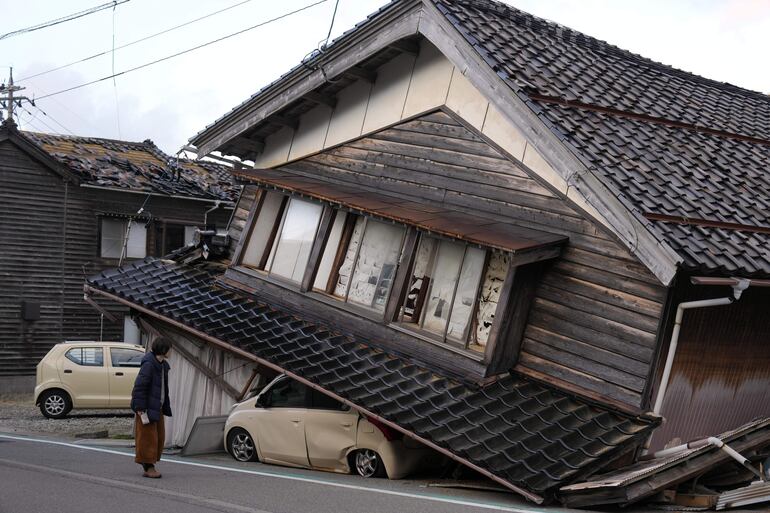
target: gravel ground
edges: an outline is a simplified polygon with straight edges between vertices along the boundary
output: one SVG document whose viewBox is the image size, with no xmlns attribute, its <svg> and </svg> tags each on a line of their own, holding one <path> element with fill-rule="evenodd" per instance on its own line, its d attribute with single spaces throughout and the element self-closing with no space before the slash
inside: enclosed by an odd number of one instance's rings
<svg viewBox="0 0 770 513">
<path fill-rule="evenodd" d="M 107 431 L 110 438 L 133 438 L 133 414 L 128 410 L 73 410 L 66 418 L 57 420 L 44 418 L 38 407 L 33 404 L 33 398 L 27 395 L 11 396 L 0 396 L 0 431 L 22 433 L 54 434 L 61 436 L 71 436 L 84 435 L 101 431 Z M 89 439 L 93 436 L 84 436 Z"/>
</svg>

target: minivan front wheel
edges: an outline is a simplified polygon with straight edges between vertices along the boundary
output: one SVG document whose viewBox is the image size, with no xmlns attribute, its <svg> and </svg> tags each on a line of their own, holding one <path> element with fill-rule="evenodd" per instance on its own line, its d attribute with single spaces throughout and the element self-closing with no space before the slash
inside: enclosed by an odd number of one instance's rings
<svg viewBox="0 0 770 513">
<path fill-rule="evenodd" d="M 70 397 L 66 392 L 59 390 L 49 390 L 42 394 L 39 404 L 41 412 L 46 418 L 55 419 L 59 419 L 64 417 L 72 410 L 72 403 Z"/>
</svg>

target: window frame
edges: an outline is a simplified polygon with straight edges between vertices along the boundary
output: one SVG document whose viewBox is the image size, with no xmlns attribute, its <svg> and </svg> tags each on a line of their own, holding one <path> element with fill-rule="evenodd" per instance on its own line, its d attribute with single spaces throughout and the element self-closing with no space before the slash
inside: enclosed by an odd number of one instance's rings
<svg viewBox="0 0 770 513">
<path fill-rule="evenodd" d="M 361 310 L 374 314 L 381 320 L 385 318 L 395 286 L 395 282 L 404 256 L 403 252 L 408 234 L 408 227 L 399 223 L 389 223 L 368 215 L 347 212 L 343 233 L 334 258 L 326 288 L 322 290 L 313 288 L 312 292 L 322 295 L 344 305 L 350 309 Z M 374 222 L 401 226 L 403 230 L 398 247 L 398 257 L 395 263 L 391 279 L 391 284 L 385 297 L 382 310 L 375 309 L 376 289 L 370 306 L 350 301 L 350 293 L 355 273 L 359 262 L 361 249 L 366 235 L 370 220 Z M 361 234 L 351 266 L 350 275 L 345 290 L 345 297 L 337 296 L 333 291 L 339 279 L 339 270 L 344 263 L 355 228 L 359 218 L 363 218 L 363 225 L 361 229 Z M 325 242 L 320 257 L 313 265 L 317 272 L 326 245 Z M 375 288 L 381 283 L 382 276 L 379 276 Z"/>
<path fill-rule="evenodd" d="M 85 367 L 105 367 L 104 351 L 104 347 L 92 346 L 85 347 L 74 347 L 69 349 L 64 353 L 64 357 L 68 360 L 74 364 Z M 101 363 L 84 363 L 83 358 L 83 351 L 87 349 L 93 349 L 101 353 Z M 76 361 L 70 354 L 75 350 L 80 351 L 80 361 Z"/>
<path fill-rule="evenodd" d="M 530 304 L 519 305 L 520 299 L 513 277 L 520 266 L 510 251 L 501 250 L 423 230 L 411 225 L 380 218 L 373 214 L 350 209 L 287 191 L 263 188 L 258 190 L 244 230 L 244 235 L 237 246 L 231 267 L 246 275 L 267 283 L 301 294 L 315 301 L 405 334 L 417 340 L 481 363 L 491 367 L 496 354 L 503 350 L 502 346 L 510 343 L 509 323 L 504 319 L 521 307 L 527 312 Z M 469 247 L 476 247 L 486 251 L 480 278 L 476 284 L 471 314 L 463 342 L 416 327 L 414 323 L 402 322 L 402 308 L 409 286 L 418 248 L 423 237 L 462 244 L 464 248 L 463 261 Z M 338 280 L 338 271 L 347 250 L 358 216 L 404 227 L 399 249 L 399 256 L 383 311 L 346 301 L 328 292 L 329 288 Z M 266 246 L 274 244 L 286 209 L 291 198 L 320 204 L 324 207 L 318 223 L 303 279 L 299 284 L 242 262 L 266 197 L 269 192 L 280 194 L 282 198 L 280 222 L 275 222 Z M 500 294 L 486 343 L 482 351 L 470 348 L 471 328 L 478 313 L 480 291 L 485 279 L 493 251 L 499 251 L 508 255 L 509 264 L 502 282 Z M 317 289 L 313 287 L 335 218 L 343 212 L 347 215 L 345 230 L 351 233 L 342 235 L 325 289 Z M 453 291 L 453 302 L 457 294 L 463 263 L 461 261 L 457 282 Z M 351 273 L 351 281 L 360 250 L 359 245 Z M 269 258 L 270 251 L 265 249 L 262 259 Z M 518 348 L 522 340 L 513 341 Z M 450 326 L 448 317 L 445 333 Z M 352 283 L 348 283 L 347 297 Z M 348 238 L 343 248 L 342 240 Z M 524 264 L 528 268 L 536 264 Z"/>
<path fill-rule="evenodd" d="M 144 224 L 145 233 L 144 242 L 144 256 L 140 257 L 128 256 L 128 246 L 126 246 L 126 255 L 123 260 L 139 260 L 151 255 L 150 247 L 151 231 L 146 225 L 148 220 L 144 218 L 132 218 L 128 216 L 103 214 L 97 216 L 97 236 L 96 253 L 97 257 L 106 260 L 117 261 L 121 259 L 121 255 L 115 256 L 103 256 L 102 243 L 104 239 L 104 231 L 103 224 L 105 220 L 121 222 L 124 226 L 122 233 L 125 233 L 125 227 L 127 223 Z"/>
<path fill-rule="evenodd" d="M 110 347 L 109 349 L 110 359 L 109 357 L 110 367 L 115 368 L 137 368 L 141 367 L 141 359 L 147 354 L 137 349 L 129 348 L 114 347 Z M 121 351 L 134 352 L 138 353 L 140 360 L 136 365 L 121 365 L 119 361 L 116 365 L 113 355 L 117 351 Z"/>
<path fill-rule="evenodd" d="M 479 300 L 479 295 L 489 265 L 492 249 L 476 244 L 429 233 L 421 232 L 415 245 L 414 252 L 406 273 L 406 281 L 402 284 L 404 288 L 403 299 L 398 303 L 393 321 L 394 325 L 404 332 L 418 335 L 421 339 L 460 351 L 464 354 L 485 357 L 490 346 L 489 338 L 483 352 L 470 349 L 470 335 L 474 317 L 478 314 Z M 438 244 L 445 242 L 463 245 L 463 255 L 459 264 L 453 289 L 450 305 L 442 335 L 424 328 L 424 320 L 427 310 L 427 298 L 422 306 L 417 323 L 405 321 L 404 306 L 416 263 L 416 256 L 421 243 L 426 238 L 434 239 Z M 449 337 L 448 333 L 454 304 L 460 284 L 460 279 L 466 257 L 470 248 L 481 248 L 485 253 L 480 276 L 474 287 L 473 300 L 469 322 L 465 329 L 462 341 Z M 435 273 L 437 263 L 435 260 L 431 266 L 431 283 L 425 295 L 430 295 L 434 281 L 432 277 Z M 511 272 L 513 266 L 509 266 L 507 272 Z"/>
</svg>

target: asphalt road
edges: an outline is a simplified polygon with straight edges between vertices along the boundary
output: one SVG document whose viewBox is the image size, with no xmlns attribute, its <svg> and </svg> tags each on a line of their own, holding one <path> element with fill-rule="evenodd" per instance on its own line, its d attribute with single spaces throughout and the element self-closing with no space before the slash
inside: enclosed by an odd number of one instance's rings
<svg viewBox="0 0 770 513">
<path fill-rule="evenodd" d="M 256 464 L 241 464 L 223 456 L 190 458 L 166 457 L 158 466 L 164 478 L 156 480 L 143 478 L 130 450 L 78 446 L 69 442 L 44 439 L 26 439 L 0 434 L 0 513 L 87 513 L 91 512 L 134 513 L 138 511 L 197 513 L 201 512 L 312 513 L 359 513 L 396 512 L 477 513 L 493 511 L 532 513 L 545 511 L 510 494 L 426 488 L 418 481 L 366 480 L 358 477 Z M 547 508 L 548 513 L 557 513 L 567 511 L 559 508 Z"/>
</svg>

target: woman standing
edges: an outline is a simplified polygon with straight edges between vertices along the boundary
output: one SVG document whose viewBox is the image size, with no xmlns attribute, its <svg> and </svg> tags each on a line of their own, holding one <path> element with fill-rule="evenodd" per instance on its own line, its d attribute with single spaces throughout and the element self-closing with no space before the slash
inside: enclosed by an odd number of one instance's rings
<svg viewBox="0 0 770 513">
<path fill-rule="evenodd" d="M 155 467 L 155 463 L 161 459 L 165 438 L 164 416 L 172 416 L 169 399 L 168 382 L 168 375 L 170 367 L 166 360 L 170 353 L 171 347 L 171 340 L 160 336 L 153 342 L 151 351 L 144 356 L 132 392 L 131 408 L 135 413 L 135 444 L 136 452 L 135 461 L 144 467 L 143 477 L 160 478 L 160 474 Z"/>
</svg>

